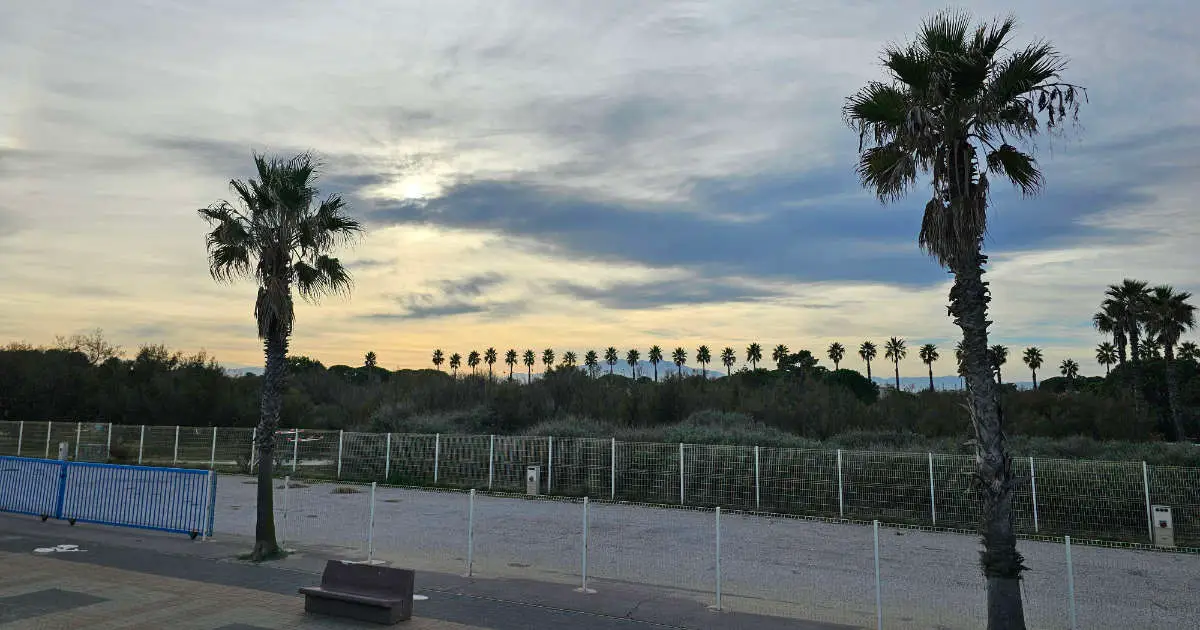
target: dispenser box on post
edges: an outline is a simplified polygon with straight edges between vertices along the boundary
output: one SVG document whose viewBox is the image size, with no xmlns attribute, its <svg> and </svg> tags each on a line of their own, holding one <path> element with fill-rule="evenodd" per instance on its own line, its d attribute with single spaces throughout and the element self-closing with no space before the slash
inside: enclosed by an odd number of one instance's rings
<svg viewBox="0 0 1200 630">
<path fill-rule="evenodd" d="M 533 465 L 527 466 L 526 479 L 526 494 L 532 496 L 540 495 L 540 466 Z"/>
<path fill-rule="evenodd" d="M 1151 506 L 1152 514 L 1153 532 L 1153 542 L 1156 547 L 1167 548 L 1175 548 L 1172 510 L 1170 506 L 1156 505 Z"/>
</svg>

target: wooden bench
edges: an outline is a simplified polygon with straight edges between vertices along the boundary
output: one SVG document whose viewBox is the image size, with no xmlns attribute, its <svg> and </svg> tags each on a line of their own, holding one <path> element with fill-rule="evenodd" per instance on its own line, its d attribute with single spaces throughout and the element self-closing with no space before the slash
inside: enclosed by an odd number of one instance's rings
<svg viewBox="0 0 1200 630">
<path fill-rule="evenodd" d="M 305 596 L 305 612 L 391 625 L 410 619 L 412 615 L 415 571 L 411 570 L 330 560 L 326 564 L 319 587 L 302 587 L 298 591 Z"/>
</svg>

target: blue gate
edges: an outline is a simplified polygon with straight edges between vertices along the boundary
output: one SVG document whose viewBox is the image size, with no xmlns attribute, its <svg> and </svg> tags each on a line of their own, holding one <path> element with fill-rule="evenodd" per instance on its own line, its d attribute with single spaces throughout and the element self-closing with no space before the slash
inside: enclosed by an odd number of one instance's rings
<svg viewBox="0 0 1200 630">
<path fill-rule="evenodd" d="M 4 511 L 83 522 L 207 536 L 212 535 L 216 495 L 216 475 L 208 471 L 74 462 L 16 457 L 0 457 L 0 511 Z"/>
</svg>

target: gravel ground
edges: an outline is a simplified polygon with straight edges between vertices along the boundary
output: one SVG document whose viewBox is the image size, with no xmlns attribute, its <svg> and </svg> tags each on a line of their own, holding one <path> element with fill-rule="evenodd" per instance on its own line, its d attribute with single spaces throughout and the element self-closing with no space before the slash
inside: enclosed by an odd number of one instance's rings
<svg viewBox="0 0 1200 630">
<path fill-rule="evenodd" d="M 728 609 L 875 627 L 873 539 L 871 527 L 766 517 L 721 515 L 722 606 Z M 372 556 L 422 570 L 465 573 L 467 564 L 468 494 L 379 487 L 376 493 L 373 549 L 368 549 L 370 487 L 347 484 L 315 484 L 288 490 L 285 517 L 283 492 L 276 493 L 279 532 L 288 545 L 335 547 L 354 556 Z M 714 511 L 664 509 L 625 505 L 593 504 L 589 505 L 588 587 L 602 590 L 606 580 L 667 586 L 711 605 L 716 597 L 716 527 Z M 1200 628 L 1200 556 L 1073 546 L 1078 628 Z M 978 628 L 984 625 L 985 600 L 975 536 L 880 528 L 880 571 L 885 628 Z M 483 576 L 516 577 L 578 585 L 581 574 L 583 509 L 581 502 L 476 496 L 474 510 L 473 573 Z M 1065 549 L 1061 543 L 1020 542 L 1029 570 L 1023 583 L 1030 628 L 1069 628 Z M 216 531 L 252 536 L 254 519 L 254 484 L 246 477 L 222 476 L 218 488 Z M 359 492 L 336 493 L 336 488 L 353 488 Z"/>
</svg>

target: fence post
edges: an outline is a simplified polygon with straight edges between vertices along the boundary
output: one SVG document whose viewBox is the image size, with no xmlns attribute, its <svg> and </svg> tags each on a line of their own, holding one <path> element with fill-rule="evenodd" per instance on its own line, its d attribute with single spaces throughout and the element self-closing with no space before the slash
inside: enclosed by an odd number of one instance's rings
<svg viewBox="0 0 1200 630">
<path fill-rule="evenodd" d="M 754 472 L 755 494 L 755 499 L 756 511 L 761 511 L 760 482 L 760 450 L 759 446 L 754 446 Z"/>
<path fill-rule="evenodd" d="M 19 421 L 19 428 L 17 446 L 17 450 L 16 455 L 19 456 L 21 455 L 22 446 L 23 438 L 23 433 L 24 421 Z"/>
<path fill-rule="evenodd" d="M 370 497 L 368 533 L 368 553 L 367 564 L 374 564 L 373 557 L 373 535 L 375 516 L 375 499 L 377 483 L 373 481 L 371 484 Z"/>
<path fill-rule="evenodd" d="M 610 455 L 610 500 L 615 500 L 615 491 L 616 475 L 615 471 L 616 463 L 616 442 L 615 438 L 611 438 Z"/>
<path fill-rule="evenodd" d="M 212 509 L 213 504 L 212 499 L 214 477 L 214 473 L 211 469 L 206 476 L 205 490 L 205 502 L 201 511 L 202 517 L 202 522 L 200 525 L 201 538 L 202 542 L 207 540 L 208 534 L 208 526 L 207 528 L 208 517 Z"/>
<path fill-rule="evenodd" d="M 1152 543 L 1154 539 L 1153 532 L 1154 532 L 1153 517 L 1151 509 L 1151 502 L 1149 485 L 1148 466 L 1144 460 L 1142 463 L 1142 472 L 1144 488 L 1145 502 L 1148 526 L 1148 531 L 1150 540 Z"/>
<path fill-rule="evenodd" d="M 298 427 L 292 430 L 293 442 L 293 454 L 292 471 L 294 474 L 297 470 L 298 462 L 298 451 L 300 439 L 300 432 Z"/>
<path fill-rule="evenodd" d="M 720 523 L 721 509 L 718 505 L 715 510 L 715 552 L 716 560 L 715 565 L 716 585 L 714 610 L 718 611 L 722 610 L 722 593 L 721 588 L 722 584 L 721 565 L 721 530 Z"/>
<path fill-rule="evenodd" d="M 1029 457 L 1030 470 L 1031 474 L 1031 500 L 1035 533 L 1040 531 L 1037 502 L 1036 479 L 1034 460 L 1033 457 Z"/>
<path fill-rule="evenodd" d="M 214 426 L 213 429 L 212 441 L 210 453 L 210 471 L 215 469 L 215 455 L 217 443 L 217 436 L 218 430 L 216 426 Z"/>
<path fill-rule="evenodd" d="M 684 447 L 683 443 L 679 443 L 679 489 L 680 503 L 682 506 L 685 502 L 685 484 Z"/>
<path fill-rule="evenodd" d="M 392 433 L 388 432 L 386 437 L 385 452 L 385 476 L 384 478 L 386 484 L 390 478 L 390 461 L 391 443 Z"/>
<path fill-rule="evenodd" d="M 838 449 L 836 454 L 837 456 L 837 470 L 838 492 L 839 516 L 840 518 L 844 518 L 844 491 L 843 486 L 842 457 L 842 450 Z"/>
<path fill-rule="evenodd" d="M 933 526 L 936 526 L 937 520 L 935 486 L 933 458 L 931 451 L 928 454 L 928 463 L 930 487 L 931 513 L 932 522 Z"/>
<path fill-rule="evenodd" d="M 140 466 L 143 462 L 144 441 L 145 433 L 145 426 L 144 424 L 140 426 L 140 432 L 138 454 L 138 463 Z"/>
<path fill-rule="evenodd" d="M 336 478 L 340 480 L 342 467 L 344 436 L 344 430 L 339 430 L 338 448 L 337 463 Z"/>
<path fill-rule="evenodd" d="M 1074 584 L 1073 573 L 1073 565 L 1071 551 L 1071 540 L 1070 536 L 1064 536 L 1067 571 L 1068 592 L 1069 600 L 1069 612 L 1070 626 L 1071 630 L 1076 630 L 1077 626 L 1076 608 Z"/>
<path fill-rule="evenodd" d="M 82 423 L 77 421 L 74 457 L 74 461 L 79 461 L 79 454 L 81 437 L 81 433 Z"/>
<path fill-rule="evenodd" d="M 551 494 L 552 482 L 553 458 L 553 437 L 549 435 L 548 440 L 547 479 L 546 484 L 546 490 L 547 494 Z"/>
<path fill-rule="evenodd" d="M 439 474 L 440 446 L 440 433 L 435 434 L 435 442 L 434 465 L 434 484 L 438 484 Z"/>
<path fill-rule="evenodd" d="M 282 499 L 283 509 L 282 511 L 283 523 L 281 539 L 280 543 L 281 548 L 286 541 L 289 505 L 290 476 L 285 476 L 283 487 L 283 495 Z"/>
<path fill-rule="evenodd" d="M 473 535 L 474 513 L 474 505 L 476 490 L 472 488 L 469 493 L 468 535 L 467 568 L 466 577 L 471 577 L 473 569 Z"/>
<path fill-rule="evenodd" d="M 179 440 L 180 430 L 180 426 L 176 424 L 175 431 L 174 443 L 173 452 L 173 461 L 172 466 L 176 466 L 178 461 Z"/>
<path fill-rule="evenodd" d="M 52 421 L 47 421 L 47 431 L 45 443 L 45 459 L 49 459 L 52 428 Z"/>
<path fill-rule="evenodd" d="M 873 524 L 874 552 L 875 586 L 877 617 L 877 630 L 882 630 L 883 626 L 883 614 L 881 592 L 880 561 L 879 552 L 879 521 L 874 519 Z"/>
<path fill-rule="evenodd" d="M 584 594 L 596 593 L 596 591 L 588 588 L 587 583 L 588 532 L 589 528 L 589 519 L 588 515 L 589 505 L 589 498 L 584 496 L 583 501 L 582 545 L 581 572 L 581 587 L 574 590 Z"/>
<path fill-rule="evenodd" d="M 495 434 L 490 435 L 489 448 L 489 458 L 488 481 L 488 489 L 491 490 L 493 486 L 494 476 L 494 468 L 495 456 L 494 458 Z"/>
<path fill-rule="evenodd" d="M 106 439 L 106 454 L 105 461 L 107 462 L 111 460 L 111 447 L 113 428 L 112 422 L 108 423 Z"/>
</svg>

